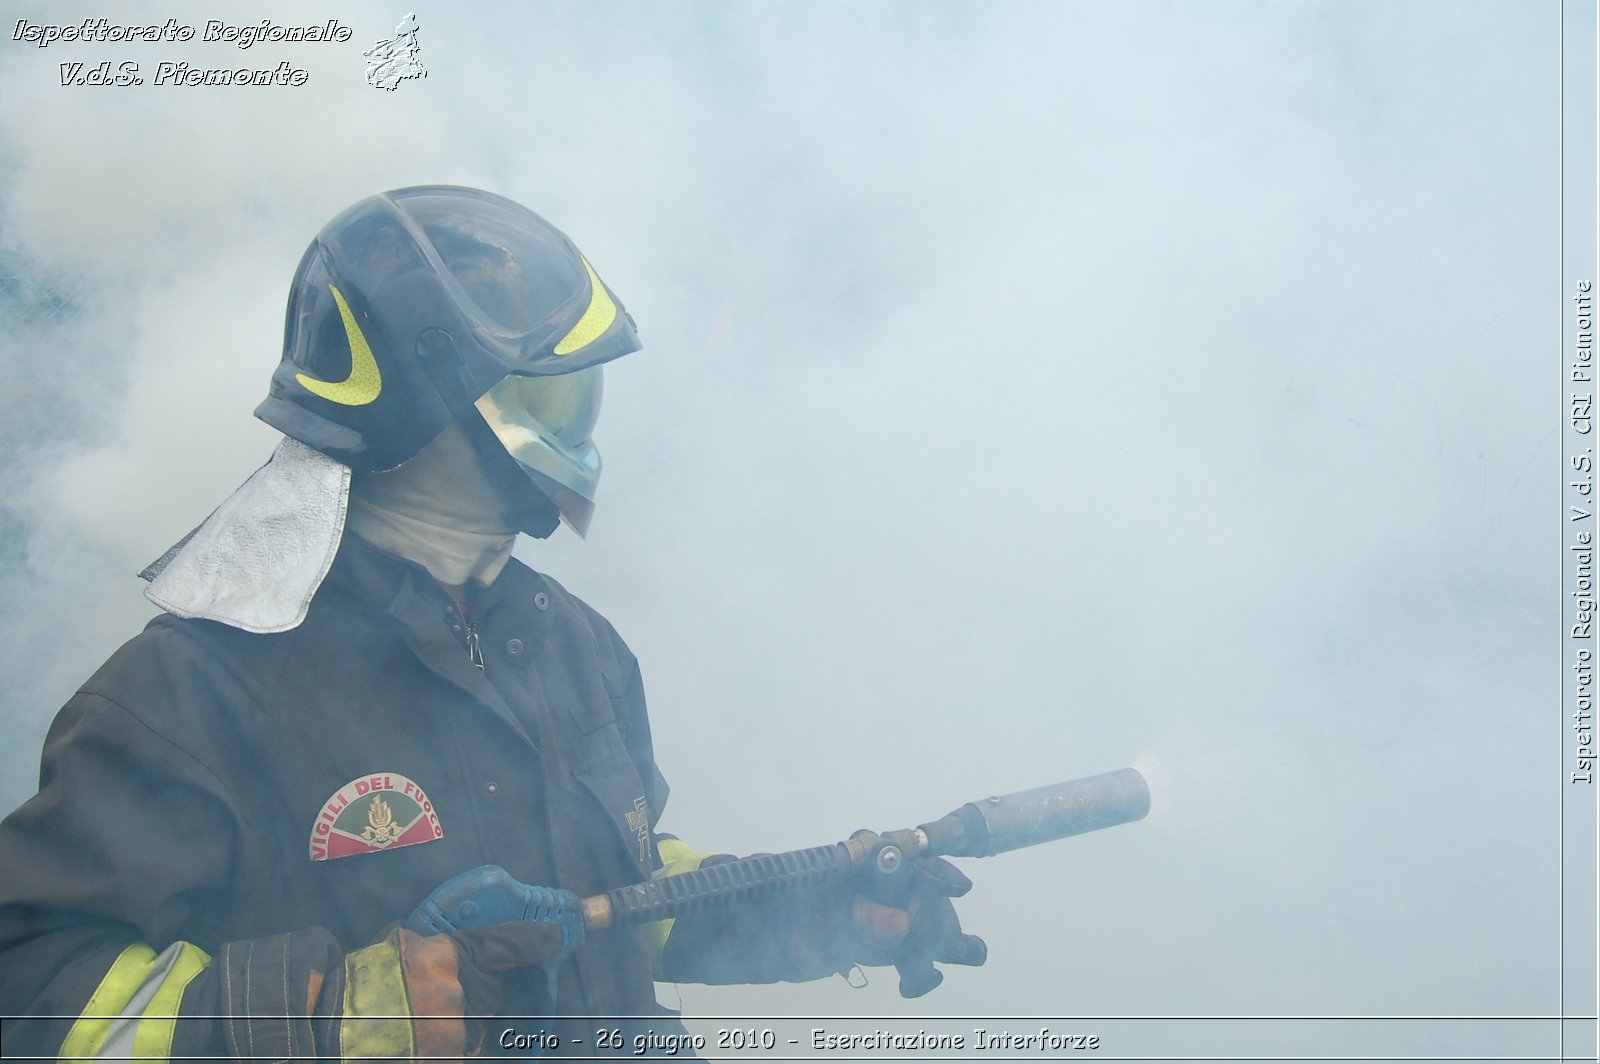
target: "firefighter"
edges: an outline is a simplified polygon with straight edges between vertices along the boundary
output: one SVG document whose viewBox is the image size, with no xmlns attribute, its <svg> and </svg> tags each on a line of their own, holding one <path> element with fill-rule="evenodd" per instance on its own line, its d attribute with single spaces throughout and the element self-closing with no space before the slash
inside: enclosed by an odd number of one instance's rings
<svg viewBox="0 0 1600 1064">
<path fill-rule="evenodd" d="M 257 415 L 285 435 L 270 461 L 144 575 L 161 614 L 89 679 L 58 715 L 45 742 L 39 793 L 0 824 L 0 1014 L 34 1018 L 6 1023 L 5 1052 L 65 1058 L 458 1057 L 501 1052 L 509 1016 L 553 1017 L 509 1044 L 604 1056 L 593 1020 L 627 1017 L 658 1035 L 682 1028 L 656 1003 L 652 978 L 725 982 L 815 978 L 861 963 L 897 964 L 907 994 L 937 983 L 933 962 L 982 963 L 982 942 L 961 932 L 948 899 L 970 886 L 949 864 L 929 862 L 903 909 L 830 893 L 587 937 L 577 898 L 698 865 L 707 857 L 655 830 L 668 790 L 654 759 L 638 663 L 609 623 L 559 584 L 510 557 L 516 535 L 588 528 L 601 462 L 591 437 L 601 398 L 601 365 L 639 348 L 633 320 L 570 240 L 527 208 L 477 189 L 428 185 L 372 196 L 335 217 L 310 244 L 290 287 L 283 357 Z M 527 893 L 525 918 L 426 936 L 401 926 L 459 873 L 482 865 Z"/>
</svg>

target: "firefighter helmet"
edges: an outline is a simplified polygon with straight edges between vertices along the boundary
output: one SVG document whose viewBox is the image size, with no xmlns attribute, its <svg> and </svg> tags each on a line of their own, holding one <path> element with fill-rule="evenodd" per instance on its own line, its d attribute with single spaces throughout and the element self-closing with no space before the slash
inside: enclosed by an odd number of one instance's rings
<svg viewBox="0 0 1600 1064">
<path fill-rule="evenodd" d="M 507 199 L 471 188 L 421 185 L 371 196 L 343 212 L 321 229 L 301 260 L 288 299 L 283 358 L 256 415 L 287 435 L 360 472 L 392 469 L 410 458 L 453 421 L 498 411 L 501 425 L 522 425 L 509 449 L 576 528 L 586 525 L 599 459 L 587 437 L 599 399 L 598 372 L 578 373 L 639 348 L 632 319 L 567 237 L 535 213 Z M 511 399 L 479 401 L 511 374 L 521 379 L 496 393 Z M 540 378 L 576 375 L 572 384 L 550 382 L 547 390 Z M 541 431 L 537 411 L 562 422 Z"/>
</svg>

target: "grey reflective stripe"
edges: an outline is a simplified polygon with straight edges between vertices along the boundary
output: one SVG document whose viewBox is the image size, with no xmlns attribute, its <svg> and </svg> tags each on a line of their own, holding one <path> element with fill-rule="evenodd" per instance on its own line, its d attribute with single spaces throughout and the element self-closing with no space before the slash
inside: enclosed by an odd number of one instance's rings
<svg viewBox="0 0 1600 1064">
<path fill-rule="evenodd" d="M 185 943 L 175 941 L 153 959 L 150 973 L 134 993 L 119 1015 L 112 1021 L 101 1049 L 94 1059 L 104 1061 L 131 1061 L 134 1056 L 134 1040 L 144 1013 L 179 959 Z"/>
</svg>

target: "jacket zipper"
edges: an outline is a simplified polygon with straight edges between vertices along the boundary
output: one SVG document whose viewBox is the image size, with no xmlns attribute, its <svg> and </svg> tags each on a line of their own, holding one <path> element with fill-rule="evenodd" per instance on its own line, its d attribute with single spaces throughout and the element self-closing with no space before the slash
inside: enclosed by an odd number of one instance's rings
<svg viewBox="0 0 1600 1064">
<path fill-rule="evenodd" d="M 447 608 L 447 617 L 453 631 L 463 638 L 469 661 L 480 670 L 485 670 L 485 659 L 482 652 L 478 628 L 469 610 L 457 604 L 453 604 Z"/>
</svg>

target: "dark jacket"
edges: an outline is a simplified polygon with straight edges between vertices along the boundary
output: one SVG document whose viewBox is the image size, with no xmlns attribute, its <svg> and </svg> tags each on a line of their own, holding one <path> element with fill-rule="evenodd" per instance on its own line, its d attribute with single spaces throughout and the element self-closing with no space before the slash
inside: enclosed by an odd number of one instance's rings
<svg viewBox="0 0 1600 1064">
<path fill-rule="evenodd" d="M 213 955 L 226 944 L 320 926 L 348 951 L 376 942 L 438 884 L 471 866 L 499 864 L 520 880 L 588 895 L 648 877 L 657 859 L 650 831 L 668 793 L 655 764 L 637 662 L 608 622 L 553 581 L 513 561 L 469 613 L 484 667 L 472 663 L 462 613 L 426 572 L 348 536 L 303 625 L 269 636 L 163 615 L 116 653 L 61 711 L 46 740 L 39 793 L 0 825 L 0 1013 L 67 1016 L 61 1024 L 7 1024 L 7 1052 L 52 1054 L 120 952 L 138 940 L 155 949 L 184 940 Z M 597 1017 L 657 1013 L 647 947 L 633 931 L 594 934 L 560 971 L 557 1013 Z M 543 996 L 512 980 L 506 1013 L 540 1012 Z M 561 1053 L 593 1051 L 593 1030 L 580 1048 L 564 1043 Z"/>
</svg>

